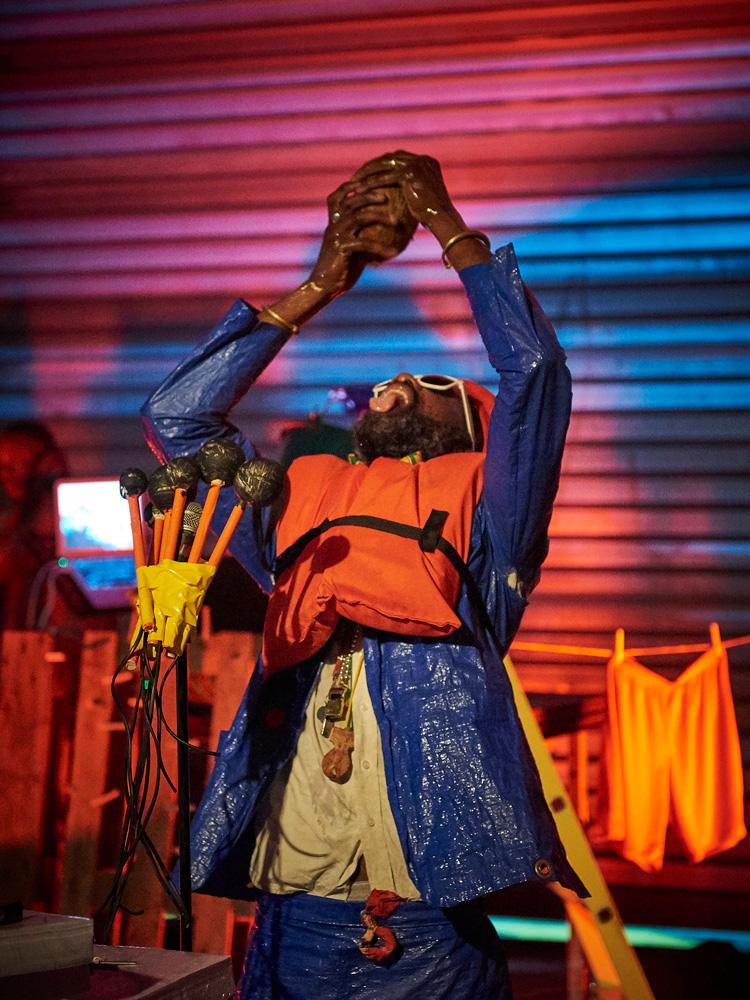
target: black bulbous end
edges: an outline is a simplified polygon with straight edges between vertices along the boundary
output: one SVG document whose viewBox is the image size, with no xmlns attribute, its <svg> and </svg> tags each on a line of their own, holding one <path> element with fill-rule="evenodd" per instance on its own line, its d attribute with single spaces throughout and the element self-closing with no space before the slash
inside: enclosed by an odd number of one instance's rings
<svg viewBox="0 0 750 1000">
<path fill-rule="evenodd" d="M 170 510 L 174 502 L 174 490 L 171 485 L 167 482 L 166 475 L 166 465 L 162 465 L 154 472 L 148 482 L 148 492 L 154 507 L 163 512 Z"/>
<path fill-rule="evenodd" d="M 268 458 L 258 458 L 244 463 L 239 467 L 234 482 L 234 487 L 240 502 L 259 508 L 266 507 L 273 503 L 280 495 L 284 487 L 285 479 L 285 473 L 283 467 L 278 463 Z"/>
<path fill-rule="evenodd" d="M 172 489 L 181 488 L 189 491 L 196 487 L 201 474 L 200 469 L 194 459 L 184 456 L 172 460 L 166 465 L 164 473 L 166 482 Z"/>
<path fill-rule="evenodd" d="M 205 483 L 210 484 L 218 480 L 225 486 L 232 483 L 240 466 L 245 460 L 244 452 L 238 444 L 229 438 L 215 438 L 205 443 L 195 456 L 195 461 L 200 470 L 201 477 Z"/>
<path fill-rule="evenodd" d="M 133 467 L 129 467 L 122 472 L 119 481 L 120 494 L 125 499 L 132 497 L 138 497 L 147 491 L 148 481 L 146 474 L 141 469 Z"/>
</svg>

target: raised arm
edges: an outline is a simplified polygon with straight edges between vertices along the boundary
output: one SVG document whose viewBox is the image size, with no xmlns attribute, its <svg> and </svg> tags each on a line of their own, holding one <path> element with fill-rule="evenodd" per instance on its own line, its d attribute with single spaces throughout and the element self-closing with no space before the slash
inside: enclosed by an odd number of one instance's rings
<svg viewBox="0 0 750 1000">
<path fill-rule="evenodd" d="M 501 378 L 489 428 L 482 507 L 489 522 L 493 561 L 521 595 L 528 594 L 538 580 L 539 569 L 547 551 L 547 528 L 559 478 L 560 462 L 570 413 L 571 385 L 563 351 L 545 314 L 521 280 L 512 244 L 491 255 L 481 232 L 468 229 L 452 202 L 444 184 L 439 164 L 429 157 L 398 151 L 370 162 L 353 176 L 367 189 L 368 185 L 399 184 L 413 216 L 434 234 L 444 251 L 444 260 L 459 272 L 468 294 L 476 322 L 492 363 Z"/>
<path fill-rule="evenodd" d="M 359 277 L 367 259 L 386 259 L 396 253 L 359 235 L 360 230 L 375 221 L 388 222 L 389 216 L 381 194 L 350 181 L 340 186 L 328 199 L 328 220 L 319 255 L 307 281 L 259 313 L 241 299 L 236 302 L 204 342 L 199 345 L 150 396 L 141 410 L 149 445 L 162 461 L 195 452 L 205 441 L 217 436 L 230 436 L 242 446 L 247 457 L 255 455 L 255 450 L 228 418 L 231 411 L 296 330 L 339 295 L 351 288 Z M 263 519 L 244 517 L 230 549 L 265 590 L 271 587 L 269 568 L 272 553 L 265 551 L 267 534 Z M 223 491 L 217 513 L 218 524 L 235 502 L 229 491 Z"/>
<path fill-rule="evenodd" d="M 538 581 L 540 567 L 548 551 L 547 530 L 559 480 L 560 466 L 571 407 L 571 381 L 564 354 L 553 329 L 537 301 L 521 280 L 512 244 L 498 250 L 489 264 L 470 267 L 461 272 L 476 322 L 492 364 L 501 377 L 490 423 L 482 503 L 491 528 L 494 562 L 522 596 L 527 596 Z"/>
</svg>

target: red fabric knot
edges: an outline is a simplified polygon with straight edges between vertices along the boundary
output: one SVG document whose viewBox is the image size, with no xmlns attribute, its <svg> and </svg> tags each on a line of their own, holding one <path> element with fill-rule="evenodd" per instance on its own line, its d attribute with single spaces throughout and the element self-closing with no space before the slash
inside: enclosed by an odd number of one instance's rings
<svg viewBox="0 0 750 1000">
<path fill-rule="evenodd" d="M 366 930 L 358 945 L 361 952 L 365 957 L 374 962 L 381 962 L 391 956 L 398 946 L 398 942 L 392 930 L 377 923 L 377 919 L 384 919 L 390 916 L 405 899 L 394 892 L 386 890 L 373 890 L 368 898 L 366 906 L 361 915 L 361 919 Z M 375 945 L 376 940 L 381 942 Z"/>
</svg>

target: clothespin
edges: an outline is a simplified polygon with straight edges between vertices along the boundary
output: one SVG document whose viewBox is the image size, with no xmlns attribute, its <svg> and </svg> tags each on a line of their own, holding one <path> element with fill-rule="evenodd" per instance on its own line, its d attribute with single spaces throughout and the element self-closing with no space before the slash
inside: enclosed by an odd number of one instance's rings
<svg viewBox="0 0 750 1000">
<path fill-rule="evenodd" d="M 618 628 L 615 633 L 615 645 L 614 652 L 616 657 L 621 658 L 624 656 L 625 642 L 625 634 L 623 628 Z"/>
<path fill-rule="evenodd" d="M 721 638 L 719 626 L 715 621 L 710 624 L 710 633 L 712 645 L 715 650 L 720 650 L 723 646 Z"/>
</svg>

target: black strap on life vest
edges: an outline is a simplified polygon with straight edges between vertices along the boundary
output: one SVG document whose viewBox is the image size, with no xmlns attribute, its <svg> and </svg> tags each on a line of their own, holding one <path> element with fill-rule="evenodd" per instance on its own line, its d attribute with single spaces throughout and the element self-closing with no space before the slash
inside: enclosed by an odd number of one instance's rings
<svg viewBox="0 0 750 1000">
<path fill-rule="evenodd" d="M 466 588 L 467 595 L 492 641 L 500 658 L 504 655 L 502 644 L 497 636 L 487 608 L 478 587 L 465 562 L 457 551 L 441 534 L 449 513 L 433 509 L 422 528 L 416 527 L 399 522 L 367 515 L 352 515 L 324 521 L 301 536 L 277 557 L 274 566 L 274 580 L 278 580 L 282 573 L 294 563 L 311 541 L 331 528 L 339 526 L 355 526 L 386 532 L 417 541 L 422 551 L 430 553 L 438 549 L 446 556 L 458 573 Z"/>
<path fill-rule="evenodd" d="M 433 509 L 422 528 L 409 525 L 399 522 L 367 515 L 351 515 L 333 519 L 325 519 L 320 524 L 306 532 L 276 558 L 274 569 L 274 578 L 278 579 L 299 557 L 311 541 L 332 528 L 342 526 L 355 526 L 388 533 L 417 541 L 421 550 L 428 553 L 439 550 L 446 556 L 463 579 L 469 572 L 462 558 L 452 545 L 440 535 L 448 517 L 448 512 Z"/>
</svg>

